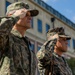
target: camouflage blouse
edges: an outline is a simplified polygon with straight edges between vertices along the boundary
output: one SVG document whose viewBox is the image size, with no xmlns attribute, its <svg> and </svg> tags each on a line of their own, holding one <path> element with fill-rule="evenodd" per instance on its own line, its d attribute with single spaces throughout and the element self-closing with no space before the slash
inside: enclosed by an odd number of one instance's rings
<svg viewBox="0 0 75 75">
<path fill-rule="evenodd" d="M 29 42 L 27 38 L 26 37 L 22 37 L 20 33 L 16 30 L 12 30 L 13 25 L 15 25 L 15 24 L 19 19 L 18 17 L 15 17 L 11 18 L 4 18 L 1 20 L 0 27 L 0 75 L 35 75 L 36 65 L 35 59 L 35 55 L 29 48 Z"/>
<path fill-rule="evenodd" d="M 50 53 L 50 51 L 45 49 L 45 48 L 44 44 L 38 52 L 37 55 L 38 62 L 38 66 L 40 74 L 40 75 L 72 75 L 72 72 L 67 63 L 64 57 L 60 56 L 55 53 Z M 52 74 L 51 73 L 52 71 Z"/>
</svg>

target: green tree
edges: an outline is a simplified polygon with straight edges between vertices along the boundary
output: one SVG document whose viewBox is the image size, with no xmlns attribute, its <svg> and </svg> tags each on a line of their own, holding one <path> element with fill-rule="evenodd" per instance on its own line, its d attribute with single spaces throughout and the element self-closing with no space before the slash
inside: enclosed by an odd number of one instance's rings
<svg viewBox="0 0 75 75">
<path fill-rule="evenodd" d="M 70 58 L 72 59 L 67 59 L 67 61 L 72 71 L 73 75 L 75 75 L 75 58 Z"/>
</svg>

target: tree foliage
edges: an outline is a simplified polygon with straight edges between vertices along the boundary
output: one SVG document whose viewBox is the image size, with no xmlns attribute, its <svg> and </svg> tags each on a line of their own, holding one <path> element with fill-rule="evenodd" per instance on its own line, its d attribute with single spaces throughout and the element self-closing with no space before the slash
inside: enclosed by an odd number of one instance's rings
<svg viewBox="0 0 75 75">
<path fill-rule="evenodd" d="M 73 75 L 75 75 L 75 58 L 70 58 L 72 59 L 67 59 L 67 61 L 69 65 L 70 69 L 71 68 Z"/>
</svg>

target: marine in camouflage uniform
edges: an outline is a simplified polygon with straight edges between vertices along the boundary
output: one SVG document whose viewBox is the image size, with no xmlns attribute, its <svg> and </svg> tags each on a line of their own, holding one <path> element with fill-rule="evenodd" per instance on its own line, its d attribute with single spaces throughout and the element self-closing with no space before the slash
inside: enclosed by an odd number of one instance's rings
<svg viewBox="0 0 75 75">
<path fill-rule="evenodd" d="M 31 13 L 31 17 L 38 15 L 38 10 L 29 10 L 28 5 L 22 2 L 17 2 L 15 3 L 14 3 L 8 6 L 7 10 L 7 14 L 11 11 L 15 13 L 9 17 L 5 18 L 3 18 L 1 19 L 0 28 L 0 75 L 35 75 L 36 65 L 36 60 L 35 55 L 29 48 L 29 41 L 27 37 L 22 36 L 20 32 L 18 30 L 14 29 L 12 29 L 14 25 L 18 22 L 20 18 L 24 18 L 24 17 L 26 13 L 22 11 L 19 9 L 26 8 L 22 10 L 28 9 L 27 10 L 27 12 L 30 12 Z M 20 14 L 16 16 L 15 14 L 19 14 L 17 13 L 21 12 L 21 14 Z M 15 11 L 15 12 L 13 11 L 14 9 Z"/>
<path fill-rule="evenodd" d="M 70 36 L 66 35 L 63 28 L 61 27 L 56 27 L 58 28 L 51 29 L 48 31 L 47 36 L 47 41 L 46 41 L 38 52 L 37 55 L 38 62 L 38 66 L 40 74 L 41 75 L 72 75 L 72 72 L 68 65 L 66 59 L 60 54 L 62 54 L 67 51 L 64 49 L 68 49 L 65 47 L 68 43 L 67 44 L 67 40 L 70 40 L 72 38 Z M 59 41 L 60 44 L 58 44 Z M 57 50 L 54 49 L 57 48 Z"/>
</svg>

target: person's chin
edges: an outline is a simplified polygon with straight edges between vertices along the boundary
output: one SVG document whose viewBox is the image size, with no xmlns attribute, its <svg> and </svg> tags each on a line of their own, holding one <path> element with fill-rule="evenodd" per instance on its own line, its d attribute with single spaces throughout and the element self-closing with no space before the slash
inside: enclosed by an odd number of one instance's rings
<svg viewBox="0 0 75 75">
<path fill-rule="evenodd" d="M 32 26 L 27 26 L 28 29 L 32 28 L 30 27 Z"/>
<path fill-rule="evenodd" d="M 64 50 L 60 50 L 63 52 L 67 52 L 67 49 L 62 49 Z"/>
<path fill-rule="evenodd" d="M 31 28 L 31 24 L 29 23 L 28 22 L 28 27 Z"/>
<path fill-rule="evenodd" d="M 67 52 L 67 49 L 65 49 L 64 52 Z"/>
</svg>

